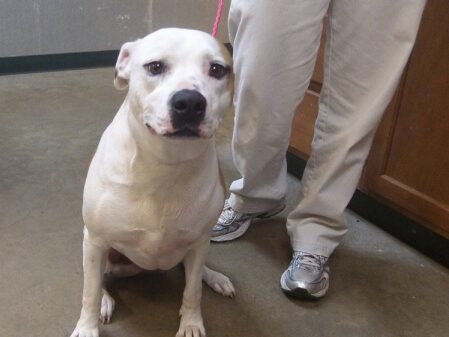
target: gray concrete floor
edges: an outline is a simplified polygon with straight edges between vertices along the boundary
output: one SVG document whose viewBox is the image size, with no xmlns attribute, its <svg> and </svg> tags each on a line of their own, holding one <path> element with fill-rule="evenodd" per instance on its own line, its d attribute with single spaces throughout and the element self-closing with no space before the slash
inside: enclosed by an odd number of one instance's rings
<svg viewBox="0 0 449 337">
<path fill-rule="evenodd" d="M 86 170 L 101 133 L 112 118 L 123 98 L 123 92 L 116 92 L 112 85 L 113 68 L 97 69 L 0 77 L 0 215 L 0 336 L 5 337 L 54 337 L 69 336 L 79 315 L 82 285 L 81 242 L 82 238 L 81 197 Z M 212 245 L 208 264 L 232 277 L 237 290 L 237 298 L 233 300 L 223 298 L 206 287 L 203 291 L 203 311 L 208 336 L 257 337 L 335 336 L 412 337 L 449 336 L 449 271 L 352 213 L 347 212 L 350 230 L 331 260 L 332 277 L 330 289 L 326 298 L 317 302 L 302 302 L 285 297 L 280 290 L 278 281 L 290 258 L 289 240 L 285 228 L 285 216 L 297 202 L 298 180 L 290 176 L 288 207 L 280 216 L 253 225 L 242 239 L 231 243 Z M 175 336 L 178 324 L 178 313 L 184 281 L 182 269 L 178 267 L 168 272 L 150 274 L 109 282 L 117 304 L 111 325 L 101 327 L 102 337 Z M 231 160 L 229 141 L 233 116 L 229 114 L 218 136 L 218 147 L 227 182 L 238 177 Z"/>
</svg>

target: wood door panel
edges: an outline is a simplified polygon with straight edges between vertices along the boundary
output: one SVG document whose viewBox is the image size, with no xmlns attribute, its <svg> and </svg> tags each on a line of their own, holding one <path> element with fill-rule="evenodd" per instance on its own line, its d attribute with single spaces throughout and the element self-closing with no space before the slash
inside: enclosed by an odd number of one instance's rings
<svg viewBox="0 0 449 337">
<path fill-rule="evenodd" d="M 448 206 L 429 196 L 402 183 L 387 175 L 382 175 L 373 180 L 365 181 L 369 194 L 376 196 L 382 201 L 419 222 L 426 225 L 442 235 L 449 238 L 448 223 L 448 219 L 449 213 Z"/>
<path fill-rule="evenodd" d="M 448 111 L 426 109 L 420 110 L 419 106 L 411 107 L 404 101 L 398 114 L 396 125 L 389 153 L 389 157 L 384 174 L 395 178 L 395 180 L 425 195 L 432 196 L 434 200 L 439 200 L 449 206 L 449 123 L 445 118 L 449 118 Z M 449 90 L 447 90 L 445 98 L 449 107 Z"/>
<path fill-rule="evenodd" d="M 449 2 L 444 0 L 429 0 L 426 8 L 416 43 L 403 80 L 393 101 L 390 105 L 378 130 L 364 176 L 364 188 L 369 192 L 394 205 L 408 215 L 429 226 L 449 238 L 449 42 Z"/>
</svg>

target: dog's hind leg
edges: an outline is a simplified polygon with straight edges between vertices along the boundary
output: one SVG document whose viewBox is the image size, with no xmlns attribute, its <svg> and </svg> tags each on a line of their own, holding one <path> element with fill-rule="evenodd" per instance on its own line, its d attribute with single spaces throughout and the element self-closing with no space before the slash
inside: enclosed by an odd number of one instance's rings
<svg viewBox="0 0 449 337">
<path fill-rule="evenodd" d="M 224 296 L 234 298 L 235 296 L 235 290 L 233 285 L 231 281 L 228 277 L 205 266 L 203 268 L 203 275 L 202 277 L 204 282 L 215 291 L 223 295 Z"/>
<path fill-rule="evenodd" d="M 110 322 L 111 317 L 115 307 L 115 301 L 108 292 L 104 286 L 103 289 L 103 294 L 101 302 L 100 319 L 100 321 L 104 324 L 109 324 Z"/>
<path fill-rule="evenodd" d="M 110 249 L 106 265 L 105 272 L 105 276 L 120 277 L 128 277 L 140 274 L 144 271 L 123 255 L 114 249 Z M 105 284 L 103 284 L 103 294 L 101 304 L 100 321 L 104 324 L 108 324 L 110 320 L 115 307 L 115 301 L 106 289 Z"/>
</svg>

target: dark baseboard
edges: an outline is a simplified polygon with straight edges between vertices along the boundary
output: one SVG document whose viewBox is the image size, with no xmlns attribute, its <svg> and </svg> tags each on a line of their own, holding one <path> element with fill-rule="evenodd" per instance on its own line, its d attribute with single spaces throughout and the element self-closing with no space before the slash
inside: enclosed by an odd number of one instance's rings
<svg viewBox="0 0 449 337">
<path fill-rule="evenodd" d="M 445 266 L 449 268 L 449 240 L 402 214 L 381 203 L 377 200 L 358 190 L 357 190 L 349 203 L 348 208 L 352 210 L 364 218 L 400 240 Z M 288 152 L 287 156 L 288 172 L 301 179 L 306 163 L 306 161 Z"/>
<path fill-rule="evenodd" d="M 38 55 L 11 57 L 6 57 L 0 58 L 0 75 L 5 75 L 25 73 L 55 71 L 77 69 L 114 66 L 118 55 L 118 50 L 110 50 L 108 51 L 83 52 L 75 53 Z"/>
</svg>

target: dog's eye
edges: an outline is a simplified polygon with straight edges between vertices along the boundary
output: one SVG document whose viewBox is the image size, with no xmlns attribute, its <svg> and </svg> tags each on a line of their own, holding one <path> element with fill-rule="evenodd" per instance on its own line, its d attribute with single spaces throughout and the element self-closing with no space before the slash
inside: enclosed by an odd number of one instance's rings
<svg viewBox="0 0 449 337">
<path fill-rule="evenodd" d="M 147 71 L 153 75 L 159 75 L 165 72 L 166 68 L 165 64 L 163 62 L 159 61 L 153 61 L 155 62 L 151 62 L 145 65 L 144 66 L 144 67 Z"/>
<path fill-rule="evenodd" d="M 209 76 L 214 77 L 212 78 L 220 79 L 227 75 L 229 72 L 229 68 L 224 66 L 217 63 L 213 63 L 210 65 L 209 72 Z"/>
</svg>

